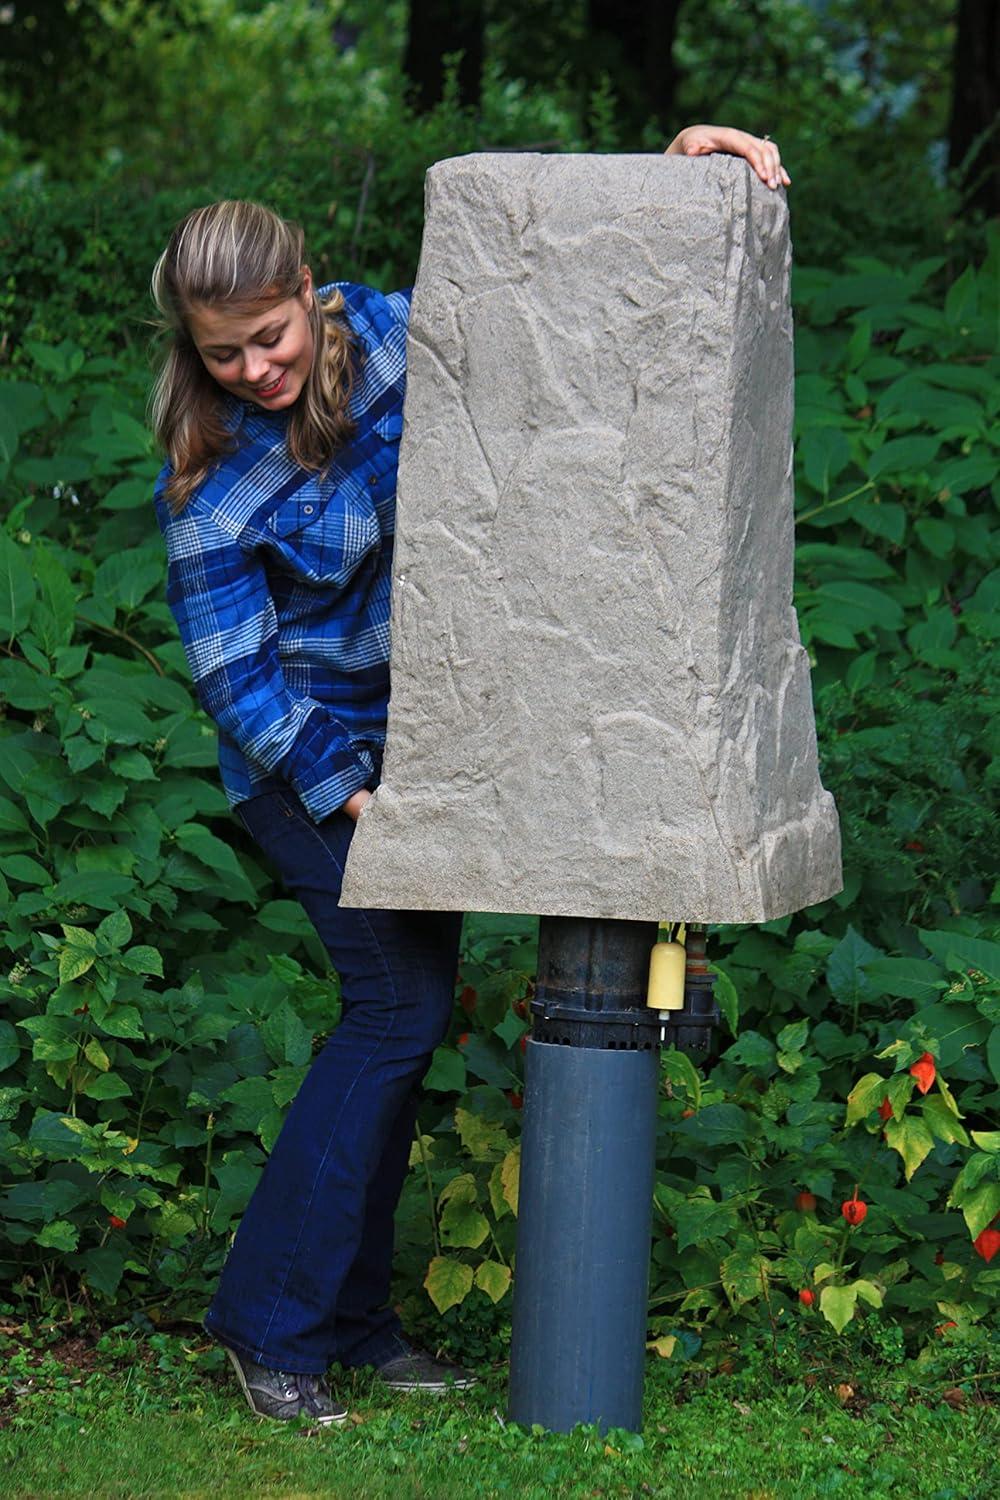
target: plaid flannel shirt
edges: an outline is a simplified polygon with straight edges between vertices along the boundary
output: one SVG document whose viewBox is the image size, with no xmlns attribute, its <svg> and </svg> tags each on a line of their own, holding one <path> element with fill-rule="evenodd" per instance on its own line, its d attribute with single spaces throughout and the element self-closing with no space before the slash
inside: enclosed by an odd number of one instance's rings
<svg viewBox="0 0 1000 1500">
<path fill-rule="evenodd" d="M 171 468 L 165 464 L 155 486 L 154 503 L 168 554 L 167 601 L 174 615 L 199 700 L 219 727 L 219 764 L 230 805 L 290 785 L 317 822 L 339 807 L 358 789 L 376 785 L 384 742 L 389 686 L 389 611 L 398 445 L 401 437 L 409 290 L 384 295 L 368 287 L 337 281 L 362 358 L 348 410 L 358 426 L 323 478 L 292 463 L 285 444 L 286 413 L 271 413 L 233 399 L 231 413 L 239 444 L 200 485 L 179 515 L 172 515 L 162 495 Z"/>
</svg>

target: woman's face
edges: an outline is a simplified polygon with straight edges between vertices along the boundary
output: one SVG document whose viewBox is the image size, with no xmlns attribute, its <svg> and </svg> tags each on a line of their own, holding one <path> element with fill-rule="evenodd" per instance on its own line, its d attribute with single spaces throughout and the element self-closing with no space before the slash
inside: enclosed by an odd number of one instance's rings
<svg viewBox="0 0 1000 1500">
<path fill-rule="evenodd" d="M 308 314 L 314 294 L 309 269 L 304 267 L 302 289 L 295 297 L 277 302 L 265 302 L 250 312 L 233 310 L 226 304 L 196 304 L 190 315 L 187 326 L 208 373 L 225 390 L 270 412 L 293 406 L 305 384 L 313 361 L 314 341 Z"/>
</svg>

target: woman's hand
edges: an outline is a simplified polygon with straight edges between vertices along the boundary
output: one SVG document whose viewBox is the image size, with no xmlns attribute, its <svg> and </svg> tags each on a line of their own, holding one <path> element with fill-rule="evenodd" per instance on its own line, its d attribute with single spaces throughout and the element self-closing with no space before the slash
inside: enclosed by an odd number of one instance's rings
<svg viewBox="0 0 1000 1500">
<path fill-rule="evenodd" d="M 373 794 L 366 789 L 359 789 L 343 804 L 342 809 L 356 823 L 362 809 L 371 798 Z"/>
<path fill-rule="evenodd" d="M 695 156 L 720 152 L 740 156 L 747 160 L 764 183 L 772 189 L 779 185 L 790 186 L 791 179 L 782 166 L 777 144 L 768 138 L 759 138 L 745 131 L 731 127 L 708 125 L 693 125 L 682 130 L 668 146 L 664 154 L 680 154 Z"/>
</svg>

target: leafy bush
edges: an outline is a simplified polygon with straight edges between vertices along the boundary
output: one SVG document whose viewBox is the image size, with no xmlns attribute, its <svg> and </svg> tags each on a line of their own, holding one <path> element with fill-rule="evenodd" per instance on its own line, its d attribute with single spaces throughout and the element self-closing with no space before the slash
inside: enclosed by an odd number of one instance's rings
<svg viewBox="0 0 1000 1500">
<path fill-rule="evenodd" d="M 905 269 L 858 257 L 845 270 L 798 273 L 799 614 L 814 665 L 825 776 L 844 820 L 847 887 L 839 898 L 755 931 L 721 929 L 715 937 L 734 1040 L 701 1071 L 675 1052 L 664 1059 L 652 1318 L 661 1353 L 707 1322 L 822 1316 L 837 1329 L 883 1312 L 917 1341 L 952 1323 L 970 1337 L 996 1310 L 1000 1268 L 989 1264 L 1000 1201 L 1000 946 L 991 941 L 995 842 L 985 797 L 997 778 L 995 632 L 1000 382 L 993 345 L 1000 236 L 986 258 L 939 293 L 940 260 Z M 299 907 L 281 897 L 231 818 L 214 776 L 214 730 L 194 705 L 162 591 L 163 555 L 147 501 L 156 463 L 141 419 L 145 377 L 134 353 L 109 335 L 96 282 L 92 349 L 64 336 L 47 305 L 33 314 L 49 340 L 24 337 L 14 377 L 0 386 L 0 475 L 6 523 L 0 538 L 0 843 L 7 963 L 0 1040 L 0 1148 L 5 1277 L 25 1308 L 64 1295 L 197 1310 L 308 1061 L 337 1019 L 337 982 Z M 428 1315 L 434 1302 L 453 1347 L 495 1352 L 503 1347 L 513 1248 L 521 1063 L 533 964 L 533 924 L 516 918 L 468 920 L 453 1031 L 433 1063 L 401 1215 L 400 1293 Z M 386 191 L 409 205 L 409 165 Z"/>
</svg>

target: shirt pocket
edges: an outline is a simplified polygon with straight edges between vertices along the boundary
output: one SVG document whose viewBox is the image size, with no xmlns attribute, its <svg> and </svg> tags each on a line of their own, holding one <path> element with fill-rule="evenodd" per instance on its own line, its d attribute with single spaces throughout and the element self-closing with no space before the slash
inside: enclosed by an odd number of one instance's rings
<svg viewBox="0 0 1000 1500">
<path fill-rule="evenodd" d="M 333 486 L 313 477 L 290 497 L 278 505 L 267 522 L 267 528 L 273 538 L 273 546 L 286 568 L 302 581 L 315 586 L 344 587 L 368 559 L 376 557 L 381 541 L 380 527 L 372 498 L 363 484 Z"/>
</svg>

